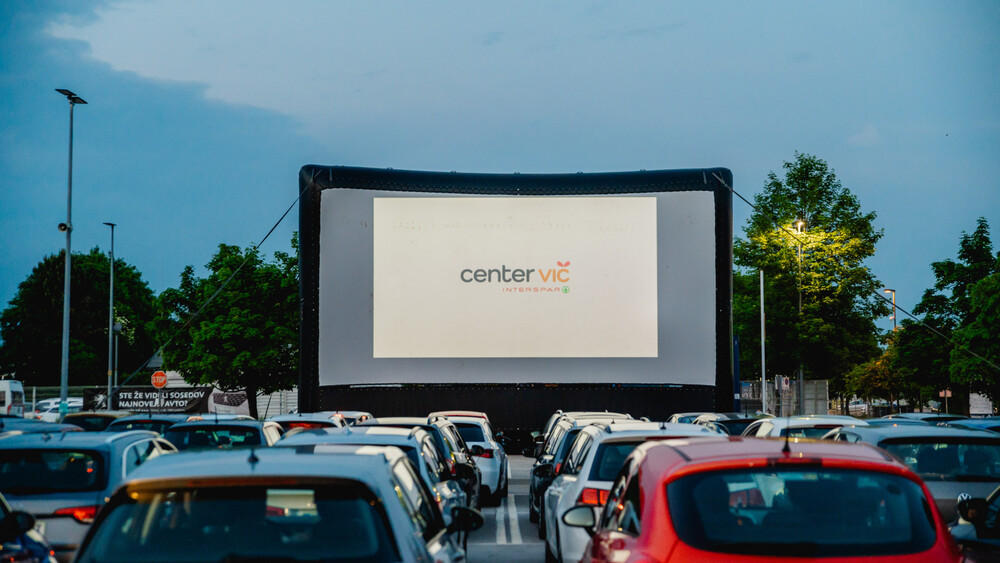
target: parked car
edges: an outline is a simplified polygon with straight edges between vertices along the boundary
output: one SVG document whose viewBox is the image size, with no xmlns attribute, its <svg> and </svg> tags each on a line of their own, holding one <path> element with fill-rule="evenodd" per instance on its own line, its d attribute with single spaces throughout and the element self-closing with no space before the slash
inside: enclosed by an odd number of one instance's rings
<svg viewBox="0 0 1000 563">
<path fill-rule="evenodd" d="M 419 417 L 385 417 L 383 418 L 371 418 L 360 423 L 361 426 L 380 426 L 402 428 L 419 428 L 427 432 L 433 439 L 453 478 L 458 480 L 466 496 L 468 506 L 479 507 L 479 497 L 482 480 L 481 473 L 459 432 L 453 423 L 445 417 L 437 417 L 430 419 Z"/>
<path fill-rule="evenodd" d="M 86 431 L 103 431 L 116 419 L 131 415 L 132 413 L 128 411 L 108 411 L 86 411 L 70 412 L 64 415 L 59 421 L 64 424 L 71 424 L 79 427 Z"/>
<path fill-rule="evenodd" d="M 8 415 L 0 415 L 0 434 L 11 432 L 30 433 L 55 433 L 73 431 L 82 431 L 83 429 L 78 426 L 70 424 L 52 423 L 46 422 L 39 420 Z"/>
<path fill-rule="evenodd" d="M 472 509 L 457 507 L 451 514 L 451 525 L 446 525 L 430 490 L 424 485 L 410 459 L 395 447 L 306 445 L 294 448 L 264 448 L 253 450 L 216 450 L 161 459 L 140 469 L 112 497 L 85 538 L 76 561 L 82 563 L 165 561 L 276 561 L 387 562 L 447 563 L 463 561 L 466 554 L 455 536 L 481 527 L 482 517 Z"/>
<path fill-rule="evenodd" d="M 968 419 L 969 417 L 963 415 L 944 413 L 931 413 L 912 412 L 908 413 L 896 413 L 887 415 L 881 418 L 888 419 L 896 419 L 900 418 L 913 420 L 917 420 L 933 424 L 958 420 Z"/>
<path fill-rule="evenodd" d="M 800 415 L 802 416 L 779 417 L 761 419 L 752 423 L 743 431 L 742 436 L 762 438 L 789 436 L 803 438 L 820 438 L 831 430 L 846 425 L 862 426 L 868 424 L 864 421 L 847 415 Z"/>
<path fill-rule="evenodd" d="M 588 424 L 632 421 L 631 416 L 614 413 L 602 413 L 587 412 L 575 414 L 569 413 L 563 414 L 552 428 L 531 470 L 529 477 L 529 521 L 539 523 L 538 537 L 544 540 L 546 521 L 540 517 L 544 510 L 544 496 L 546 490 L 560 470 L 561 464 L 565 459 L 578 432 Z"/>
<path fill-rule="evenodd" d="M 889 561 L 958 561 L 958 549 L 921 480 L 904 465 L 875 447 L 809 440 L 770 440 L 722 437 L 645 443 L 633 450 L 616 479 L 602 511 L 590 506 L 573 507 L 561 517 L 567 525 L 593 530 L 582 562 L 695 561 L 702 563 L 739 561 L 779 561 L 791 563 L 823 557 L 843 563 Z"/>
<path fill-rule="evenodd" d="M 474 411 L 442 411 L 429 414 L 427 418 L 444 417 L 454 423 L 472 453 L 482 476 L 482 484 L 479 502 L 484 506 L 498 506 L 508 493 L 508 462 L 505 450 L 499 439 L 494 433 L 486 413 Z"/>
<path fill-rule="evenodd" d="M 703 413 L 694 419 L 691 423 L 705 426 L 718 433 L 737 436 L 741 435 L 748 426 L 761 418 L 758 417 L 748 416 L 741 413 Z"/>
<path fill-rule="evenodd" d="M 940 425 L 956 428 L 973 429 L 987 430 L 1000 433 L 1000 417 L 988 417 L 980 418 L 960 419 L 937 423 Z"/>
<path fill-rule="evenodd" d="M 693 423 L 696 418 L 706 413 L 706 411 L 694 411 L 690 412 L 673 413 L 665 422 L 672 423 Z"/>
<path fill-rule="evenodd" d="M 19 417 L 23 417 L 25 412 L 24 397 L 24 391 L 22 382 L 14 380 L 0 379 L 0 414 Z"/>
<path fill-rule="evenodd" d="M 290 433 L 276 445 L 282 447 L 296 447 L 304 445 L 329 444 L 392 446 L 400 448 L 412 461 L 423 481 L 433 493 L 446 520 L 446 524 L 450 522 L 450 515 L 454 506 L 467 506 L 467 498 L 459 483 L 453 480 L 445 462 L 438 452 L 430 435 L 419 428 L 399 428 L 372 426 L 351 426 L 343 428 L 306 430 Z"/>
<path fill-rule="evenodd" d="M 957 499 L 957 509 L 961 517 L 959 521 L 950 526 L 951 533 L 962 551 L 963 560 L 969 562 L 1000 561 L 1000 486 L 985 498 L 975 497 L 963 492 Z"/>
<path fill-rule="evenodd" d="M 717 437 L 718 433 L 702 425 L 629 421 L 625 423 L 592 423 L 582 428 L 576 436 L 558 474 L 544 493 L 544 508 L 546 560 L 579 561 L 590 538 L 584 530 L 567 526 L 558 517 L 577 504 L 603 506 L 614 480 L 628 455 L 639 445 L 648 440 L 661 440 L 679 438 Z"/>
<path fill-rule="evenodd" d="M 39 401 L 35 404 L 34 409 L 28 416 L 28 417 L 47 422 L 59 422 L 61 416 L 59 408 L 61 402 L 59 398 L 52 398 Z M 83 408 L 83 398 L 79 397 L 67 397 L 67 412 L 80 412 Z"/>
<path fill-rule="evenodd" d="M 565 415 L 574 418 L 585 418 L 589 416 L 593 416 L 603 418 L 628 419 L 633 419 L 631 415 L 624 413 L 617 413 L 606 411 L 573 411 L 565 412 L 560 409 L 556 411 L 550 417 L 543 428 L 542 432 L 532 432 L 534 447 L 532 452 L 521 452 L 527 457 L 533 457 L 537 458 L 541 453 L 543 446 L 556 422 Z"/>
<path fill-rule="evenodd" d="M 131 472 L 149 460 L 176 451 L 174 447 L 154 433 L 145 430 L 119 433 L 85 432 L 67 432 L 56 436 L 45 433 L 21 434 L 0 439 L 0 491 L 14 508 L 31 513 L 37 521 L 40 532 L 50 541 L 58 561 L 69 561 L 98 510 L 117 487 Z"/>
<path fill-rule="evenodd" d="M 2 494 L 0 494 L 0 561 L 24 563 L 56 563 L 52 550 L 47 541 L 35 528 L 36 520 L 31 514 L 23 511 L 13 511 L 8 504 Z"/>
<path fill-rule="evenodd" d="M 177 413 L 168 413 L 154 414 L 151 413 L 147 414 L 136 414 L 115 419 L 108 426 L 105 431 L 111 431 L 115 432 L 133 430 L 148 430 L 156 432 L 162 435 L 169 428 L 175 424 L 186 421 L 190 415 Z"/>
<path fill-rule="evenodd" d="M 277 423 L 252 420 L 233 419 L 216 421 L 209 419 L 190 422 L 177 423 L 169 427 L 162 436 L 181 451 L 217 448 L 260 447 L 272 446 L 282 437 L 283 431 Z"/>
<path fill-rule="evenodd" d="M 277 415 L 267 419 L 280 425 L 285 432 L 297 428 L 304 428 L 308 429 L 319 428 L 342 427 L 348 424 L 345 420 L 343 416 L 339 416 L 332 411 L 321 411 L 310 413 L 298 413 Z"/>
<path fill-rule="evenodd" d="M 968 493 L 975 497 L 987 497 L 1000 483 L 1000 435 L 984 430 L 972 430 L 926 425 L 905 425 L 895 427 L 875 426 L 845 426 L 828 433 L 823 438 L 845 442 L 863 442 L 877 446 L 902 460 L 913 471 L 923 479 L 934 498 L 938 509 L 948 523 L 957 519 L 956 498 L 961 493 Z"/>
</svg>

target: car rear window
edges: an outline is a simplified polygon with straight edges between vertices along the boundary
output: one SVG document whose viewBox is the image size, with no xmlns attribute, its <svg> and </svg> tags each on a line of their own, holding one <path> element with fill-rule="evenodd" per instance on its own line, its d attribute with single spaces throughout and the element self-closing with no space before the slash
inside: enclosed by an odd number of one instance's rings
<svg viewBox="0 0 1000 563">
<path fill-rule="evenodd" d="M 89 451 L 45 449 L 15 449 L 13 450 L 0 450 L 0 492 L 11 495 L 25 495 L 102 490 L 108 482 L 102 458 L 97 452 Z"/>
<path fill-rule="evenodd" d="M 98 521 L 90 541 L 83 547 L 77 561 L 108 563 L 140 561 L 203 562 L 234 561 L 275 561 L 385 562 L 401 560 L 383 505 L 369 489 L 361 484 L 309 485 L 291 483 L 278 486 L 201 487 L 137 491 L 118 496 L 105 517 Z"/>
<path fill-rule="evenodd" d="M 168 430 L 163 437 L 180 450 L 199 448 L 221 448 L 260 445 L 261 441 L 259 429 L 249 427 L 212 425 L 207 426 L 176 428 Z"/>
<path fill-rule="evenodd" d="M 486 440 L 485 435 L 482 429 L 478 424 L 472 423 L 464 423 L 456 422 L 455 424 L 459 431 L 463 439 L 467 442 L 485 442 Z"/>
<path fill-rule="evenodd" d="M 785 470 L 763 467 L 738 471 L 697 473 L 675 480 L 667 485 L 668 504 L 671 520 L 681 540 L 697 549 L 742 555 L 852 557 L 913 554 L 927 550 L 935 543 L 936 535 L 930 506 L 919 485 L 903 477 L 875 472 L 802 468 Z"/>
<path fill-rule="evenodd" d="M 107 431 L 117 432 L 133 430 L 147 430 L 156 432 L 163 434 L 171 425 L 178 423 L 175 421 L 139 420 L 130 420 L 126 421 L 117 421 L 113 422 L 107 427 Z"/>
<path fill-rule="evenodd" d="M 730 435 L 735 436 L 739 436 L 751 424 L 757 420 L 754 419 L 737 419 L 733 420 L 717 420 L 716 423 L 726 428 Z"/>
<path fill-rule="evenodd" d="M 626 458 L 642 441 L 636 441 L 634 442 L 627 442 L 603 443 L 599 444 L 594 460 L 589 478 L 592 480 L 613 481 L 622 467 Z"/>
<path fill-rule="evenodd" d="M 908 467 L 927 481 L 1000 481 L 1000 440 L 967 438 L 943 438 L 937 437 L 918 439 L 892 439 L 883 441 L 879 445 L 905 462 Z"/>
<path fill-rule="evenodd" d="M 115 418 L 101 415 L 77 414 L 66 414 L 61 422 L 68 424 L 72 424 L 80 427 L 86 431 L 102 431 L 106 429 Z"/>
</svg>

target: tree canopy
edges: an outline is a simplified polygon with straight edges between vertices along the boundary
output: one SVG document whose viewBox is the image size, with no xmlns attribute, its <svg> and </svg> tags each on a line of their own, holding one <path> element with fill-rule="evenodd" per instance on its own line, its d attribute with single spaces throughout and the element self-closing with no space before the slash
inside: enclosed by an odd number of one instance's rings
<svg viewBox="0 0 1000 563">
<path fill-rule="evenodd" d="M 1000 374 L 993 364 L 1000 364 L 1000 254 L 994 253 L 989 234 L 989 226 L 985 218 L 979 218 L 973 233 L 963 232 L 960 239 L 957 260 L 947 259 L 930 264 L 936 280 L 933 288 L 927 289 L 913 312 L 921 316 L 922 324 L 909 320 L 902 321 L 898 340 L 899 354 L 896 367 L 909 373 L 914 392 L 923 396 L 936 396 L 937 391 L 953 387 L 963 395 L 965 390 L 985 394 L 995 401 L 1000 400 Z M 989 360 L 984 362 L 969 351 Z M 935 334 L 932 327 L 942 334 Z"/>
<path fill-rule="evenodd" d="M 883 231 L 874 229 L 875 212 L 864 213 L 856 196 L 843 186 L 823 159 L 797 152 L 793 161 L 783 163 L 784 178 L 771 171 L 762 192 L 754 197 L 755 210 L 744 229 L 745 237 L 734 241 L 734 261 L 738 269 L 734 274 L 734 331 L 740 336 L 743 373 L 760 373 L 759 345 L 760 321 L 758 270 L 764 270 L 767 373 L 792 376 L 801 361 L 806 378 L 832 380 L 835 389 L 843 387 L 844 376 L 855 366 L 878 356 L 878 332 L 873 320 L 889 311 L 877 294 L 882 285 L 863 262 L 872 255 Z"/>
<path fill-rule="evenodd" d="M 0 315 L 0 373 L 12 374 L 28 386 L 59 386 L 61 380 L 64 251 L 44 258 L 20 285 L 9 305 Z M 97 248 L 86 254 L 73 253 L 71 263 L 70 336 L 69 385 L 102 385 L 107 383 L 108 320 L 110 259 Z M 146 326 L 154 318 L 153 293 L 138 270 L 121 259 L 115 258 L 115 320 L 124 326 L 119 339 L 118 363 L 124 370 L 141 364 L 156 350 Z"/>
<path fill-rule="evenodd" d="M 299 310 L 298 287 L 298 257 L 277 251 L 272 262 L 265 261 L 255 249 L 221 244 L 216 254 L 206 266 L 209 272 L 206 278 L 198 278 L 191 266 L 184 268 L 178 288 L 165 290 L 157 300 L 158 311 L 157 332 L 161 342 L 170 342 L 163 349 L 164 367 L 180 372 L 188 383 L 217 386 L 225 390 L 246 390 L 249 399 L 251 414 L 256 417 L 256 395 L 293 388 L 297 381 Z M 297 252 L 297 239 L 293 238 L 292 243 Z M 222 286 L 235 273 L 231 283 Z"/>
</svg>

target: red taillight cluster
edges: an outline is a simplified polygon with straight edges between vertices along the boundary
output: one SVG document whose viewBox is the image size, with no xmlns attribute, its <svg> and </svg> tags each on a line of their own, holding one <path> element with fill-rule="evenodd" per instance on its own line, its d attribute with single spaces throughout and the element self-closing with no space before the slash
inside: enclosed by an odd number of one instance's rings
<svg viewBox="0 0 1000 563">
<path fill-rule="evenodd" d="M 92 523 L 96 514 L 98 507 L 96 506 L 80 506 L 60 509 L 53 513 L 57 516 L 70 516 L 82 523 Z"/>
<path fill-rule="evenodd" d="M 577 500 L 577 504 L 582 504 L 600 506 L 605 504 L 609 495 L 609 491 L 595 488 L 584 488 L 581 492 Z"/>
<path fill-rule="evenodd" d="M 494 450 L 492 449 L 484 449 L 482 454 L 479 455 L 479 457 L 486 458 L 493 458 L 494 456 Z"/>
</svg>

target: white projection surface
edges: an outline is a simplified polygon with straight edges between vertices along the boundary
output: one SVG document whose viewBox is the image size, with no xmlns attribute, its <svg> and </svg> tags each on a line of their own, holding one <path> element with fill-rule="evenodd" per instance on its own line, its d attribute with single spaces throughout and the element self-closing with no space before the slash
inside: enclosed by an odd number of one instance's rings
<svg viewBox="0 0 1000 563">
<path fill-rule="evenodd" d="M 657 353 L 657 310 L 656 197 L 456 198 L 378 198 L 374 199 L 374 321 L 373 354 L 375 358 L 492 358 L 655 357 Z"/>
<path fill-rule="evenodd" d="M 623 195 L 501 196 L 330 188 L 321 194 L 319 230 L 318 374 L 320 385 L 419 383 L 604 383 L 714 385 L 716 376 L 716 289 L 715 202 L 711 191 L 661 192 Z"/>
</svg>

